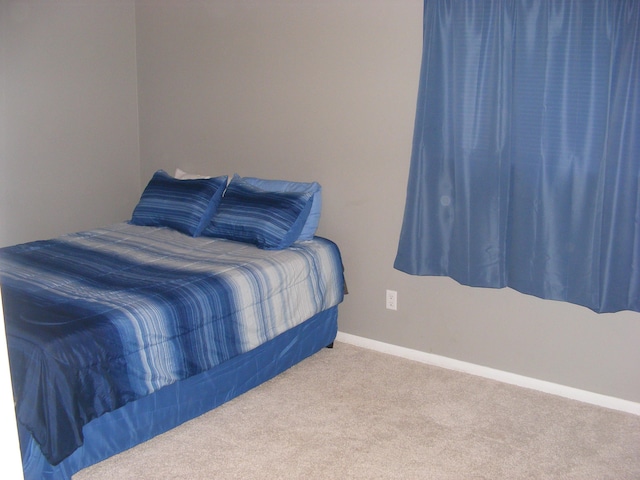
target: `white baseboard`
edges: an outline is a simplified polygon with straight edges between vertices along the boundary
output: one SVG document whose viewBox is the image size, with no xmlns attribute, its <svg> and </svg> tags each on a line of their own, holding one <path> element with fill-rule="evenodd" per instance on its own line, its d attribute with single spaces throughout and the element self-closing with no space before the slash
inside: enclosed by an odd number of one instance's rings
<svg viewBox="0 0 640 480">
<path fill-rule="evenodd" d="M 482 366 L 445 357 L 365 338 L 342 332 L 338 332 L 336 340 L 345 343 L 439 367 L 482 377 L 567 398 L 602 407 L 633 414 L 640 416 L 640 403 L 630 401 L 532 378 Z"/>
</svg>

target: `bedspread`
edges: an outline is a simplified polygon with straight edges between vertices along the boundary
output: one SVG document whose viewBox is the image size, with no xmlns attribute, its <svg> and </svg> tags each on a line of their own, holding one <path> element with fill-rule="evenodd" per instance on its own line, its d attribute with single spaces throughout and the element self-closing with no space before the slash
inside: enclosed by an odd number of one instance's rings
<svg viewBox="0 0 640 480">
<path fill-rule="evenodd" d="M 342 300 L 343 290 L 342 266 L 338 249 L 331 241 L 319 238 L 278 251 L 266 251 L 247 244 L 203 237 L 193 238 L 167 228 L 143 227 L 123 223 L 104 228 L 0 249 L 0 275 L 9 352 L 18 420 L 28 429 L 51 464 L 56 465 L 83 443 L 82 427 L 92 419 L 172 383 L 201 372 L 252 349 Z"/>
</svg>

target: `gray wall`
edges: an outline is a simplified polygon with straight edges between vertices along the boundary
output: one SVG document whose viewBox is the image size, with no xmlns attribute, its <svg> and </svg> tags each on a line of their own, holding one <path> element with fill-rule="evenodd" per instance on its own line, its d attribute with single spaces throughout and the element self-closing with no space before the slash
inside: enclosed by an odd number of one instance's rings
<svg viewBox="0 0 640 480">
<path fill-rule="evenodd" d="M 415 108 L 422 41 L 422 0 L 202 0 L 197 2 L 169 1 L 0 1 L 0 155 L 0 245 L 7 245 L 127 219 L 145 183 L 158 167 L 214 174 L 231 173 L 322 182 L 324 190 L 324 208 L 319 233 L 335 240 L 342 249 L 350 292 L 341 308 L 340 330 L 356 335 L 616 397 L 640 402 L 640 313 L 598 315 L 578 306 L 532 298 L 507 289 L 495 290 L 462 287 L 448 278 L 412 277 L 392 269 L 403 210 Z M 385 310 L 384 298 L 387 287 L 398 291 L 398 312 Z"/>
<path fill-rule="evenodd" d="M 137 97 L 135 46 L 135 8 L 133 2 L 44 0 L 0 0 L 0 246 L 55 236 L 60 234 L 99 226 L 128 218 L 140 194 L 140 166 L 138 140 Z M 14 420 L 14 413 L 2 323 L 1 327 L 0 362 L 0 442 L 4 447 L 0 455 L 4 478 L 21 478 L 22 470 Z"/>
<path fill-rule="evenodd" d="M 0 27 L 2 38 L 0 90 L 2 94 L 2 134 L 0 138 L 0 245 L 7 245 L 93 227 L 127 219 L 140 194 L 135 43 L 135 10 L 133 2 L 56 0 L 26 1 L 2 0 L 0 4 Z"/>
<path fill-rule="evenodd" d="M 238 174 L 321 181 L 324 191 L 324 208 L 319 233 L 335 240 L 342 249 L 350 292 L 341 309 L 340 328 L 344 332 L 552 382 L 638 402 L 640 398 L 640 313 L 597 315 L 582 307 L 534 298 L 507 289 L 495 290 L 463 287 L 446 278 L 411 277 L 392 269 L 401 224 L 409 162 L 422 43 L 422 0 L 330 0 L 212 1 L 194 2 L 136 1 L 142 173 L 144 183 L 158 167 L 171 171 L 176 167 L 207 174 Z M 385 289 L 398 290 L 398 312 L 385 310 Z"/>
</svg>

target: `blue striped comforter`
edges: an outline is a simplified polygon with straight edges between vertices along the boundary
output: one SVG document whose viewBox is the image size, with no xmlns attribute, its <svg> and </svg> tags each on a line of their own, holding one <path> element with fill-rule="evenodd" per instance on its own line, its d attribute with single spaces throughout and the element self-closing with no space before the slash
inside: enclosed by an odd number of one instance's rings
<svg viewBox="0 0 640 480">
<path fill-rule="evenodd" d="M 123 223 L 106 228 L 0 249 L 0 275 L 11 368 L 19 421 L 28 429 L 51 464 L 56 465 L 83 443 L 82 428 L 90 420 L 181 379 L 197 374 L 254 348 L 325 309 L 339 304 L 343 296 L 343 276 L 339 251 L 331 241 L 319 238 L 278 251 L 263 251 L 251 245 L 204 237 L 193 238 L 167 228 L 143 227 Z"/>
</svg>

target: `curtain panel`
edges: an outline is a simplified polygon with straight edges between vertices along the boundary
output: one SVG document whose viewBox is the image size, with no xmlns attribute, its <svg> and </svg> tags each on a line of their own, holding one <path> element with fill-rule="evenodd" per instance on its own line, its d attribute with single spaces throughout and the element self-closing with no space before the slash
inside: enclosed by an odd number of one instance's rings
<svg viewBox="0 0 640 480">
<path fill-rule="evenodd" d="M 539 297 L 576 303 L 598 312 L 640 311 L 640 2 L 636 0 L 495 0 L 425 0 L 423 52 L 411 163 L 403 223 L 394 268 L 411 274 L 448 276 L 465 285 L 500 288 L 508 286 Z"/>
</svg>

